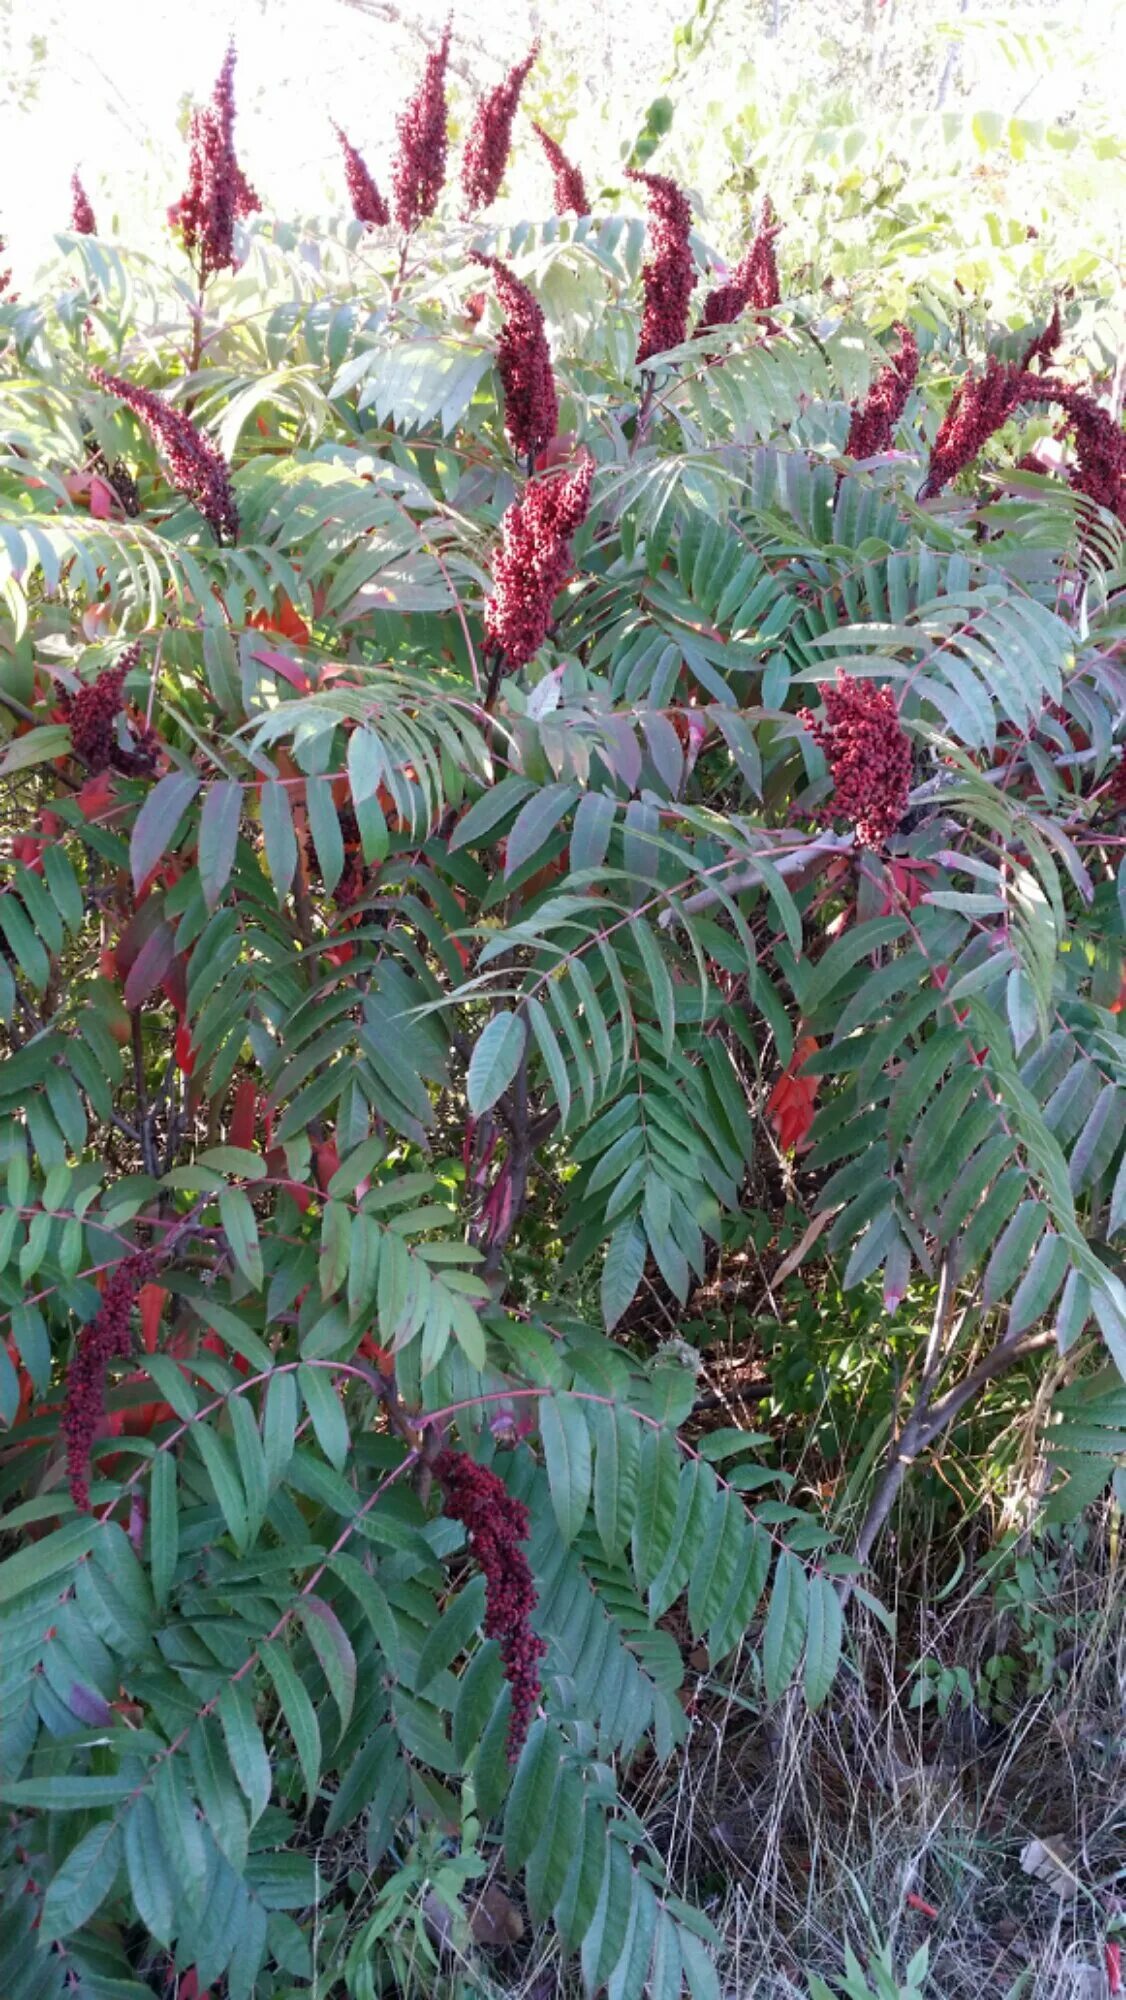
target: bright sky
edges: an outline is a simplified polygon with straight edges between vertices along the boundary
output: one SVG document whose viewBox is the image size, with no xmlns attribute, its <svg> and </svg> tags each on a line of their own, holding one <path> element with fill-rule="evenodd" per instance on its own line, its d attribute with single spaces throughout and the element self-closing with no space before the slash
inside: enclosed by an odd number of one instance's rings
<svg viewBox="0 0 1126 2000">
<path fill-rule="evenodd" d="M 37 98 L 24 113 L 7 104 L 0 119 L 0 224 L 24 281 L 46 250 L 50 232 L 69 223 L 69 174 L 79 165 L 103 230 L 109 234 L 113 214 L 163 205 L 179 191 L 187 152 L 175 122 L 184 95 L 207 98 L 232 28 L 239 48 L 236 88 L 239 152 L 249 176 L 278 214 L 314 213 L 342 203 L 339 158 L 329 121 L 336 118 L 365 153 L 378 179 L 385 179 L 393 147 L 393 115 L 421 65 L 423 45 L 418 36 L 333 0 L 141 0 L 10 0 L 8 42 L 17 78 L 33 33 L 47 39 L 48 55 Z M 532 40 L 530 0 L 464 0 L 453 11 L 475 43 L 485 42 L 500 60 L 513 60 Z M 435 23 L 435 38 L 448 9 L 445 0 L 404 0 L 402 11 L 414 23 Z"/>
<path fill-rule="evenodd" d="M 185 97 L 207 99 L 232 28 L 240 50 L 236 88 L 239 154 L 268 211 L 292 217 L 339 212 L 345 201 L 331 119 L 344 126 L 385 188 L 394 147 L 394 114 L 419 74 L 425 42 L 402 21 L 439 33 L 449 0 L 366 0 L 402 18 L 388 23 L 343 0 L 0 0 L 0 232 L 7 238 L 17 287 L 33 289 L 35 271 L 53 251 L 52 232 L 69 224 L 69 175 L 79 165 L 103 233 L 142 240 L 183 185 L 187 150 L 176 123 Z M 477 75 L 494 79 L 545 28 L 555 53 L 535 71 L 529 88 L 542 94 L 569 67 L 581 107 L 579 149 L 589 169 L 606 168 L 668 69 L 674 25 L 691 12 L 690 0 L 454 0 L 454 67 L 467 48 Z M 976 0 L 968 13 L 957 12 L 957 0 L 926 1 L 971 29 L 977 101 L 1038 118 L 1083 104 L 1083 91 L 1113 85 L 1104 57 L 1126 45 L 1126 0 L 1045 0 L 1022 16 L 1022 26 L 1040 27 L 1030 67 L 985 23 L 1005 0 Z M 787 0 L 782 12 L 790 39 L 758 46 L 755 73 L 769 103 L 789 87 L 805 30 L 833 0 Z M 31 37 L 41 37 L 48 51 L 36 98 L 25 110 L 12 103 L 28 70 Z M 728 27 L 727 53 L 746 56 L 739 3 L 719 12 Z M 705 98 L 717 88 L 714 74 L 694 73 L 691 86 Z M 455 102 L 467 110 L 466 86 L 454 76 Z M 543 177 L 533 141 L 527 172 Z M 1057 32 L 1060 13 L 1074 25 L 1064 38 Z"/>
</svg>

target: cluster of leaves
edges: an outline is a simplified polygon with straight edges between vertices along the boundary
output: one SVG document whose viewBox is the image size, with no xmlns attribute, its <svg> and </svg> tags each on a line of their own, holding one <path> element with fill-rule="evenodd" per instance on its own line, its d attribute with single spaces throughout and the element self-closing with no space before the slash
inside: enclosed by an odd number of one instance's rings
<svg viewBox="0 0 1126 2000">
<path fill-rule="evenodd" d="M 828 1696 L 864 1565 L 751 1458 L 745 1433 L 684 1436 L 697 1394 L 691 1351 L 629 1337 L 640 1294 L 678 1311 L 739 1234 L 749 1179 L 780 1168 L 770 1128 L 800 1149 L 811 1231 L 894 1312 L 920 1272 L 940 1297 L 915 1422 L 949 1422 L 981 1383 L 1054 1342 L 1073 1368 L 1100 1342 L 1126 1373 L 1123 991 L 1122 523 L 1059 478 L 1022 470 L 1015 426 L 988 447 L 1008 471 L 921 507 L 922 463 L 964 356 L 932 327 L 890 451 L 857 469 L 844 456 L 853 410 L 886 360 L 878 342 L 799 292 L 636 367 L 645 222 L 610 213 L 488 234 L 488 251 L 527 274 L 545 318 L 561 427 L 530 471 L 508 447 L 494 322 L 456 226 L 396 241 L 359 223 L 313 244 L 258 216 L 235 230 L 233 264 L 192 281 L 90 235 L 69 241 L 57 288 L 5 308 L 0 533 L 7 852 L 1 907 L 0 1496 L 14 1550 L 2 1564 L 5 1993 L 144 1994 L 173 1969 L 236 1999 L 383 1987 L 403 1927 L 465 1945 L 483 1877 L 501 1868 L 578 1957 L 588 1991 L 714 1994 L 709 1924 L 672 1895 L 622 1785 L 632 1756 L 671 1757 L 688 1730 L 685 1650 L 738 1661 L 757 1699 Z M 453 1446 L 492 1466 L 528 1513 L 543 1675 L 539 1715 L 510 1764 L 509 1685 L 461 1526 L 441 1514 L 434 1459 Z M 484 615 L 505 509 L 593 458 L 593 488 L 543 646 L 511 672 Z M 905 813 L 872 845 L 834 804 L 834 758 L 807 707 L 837 674 L 892 690 L 879 713 L 914 753 Z M 67 1494 L 67 1374 L 124 1259 L 144 1253 L 134 1353 L 114 1348 L 85 1512 Z M 1071 1391 L 1055 1459 L 1087 1498 L 1117 1447 L 1121 1395 Z M 234 471 L 221 540 L 174 468 L 188 466 Z M 144 426 L 91 368 L 159 390 L 176 415 Z"/>
</svg>

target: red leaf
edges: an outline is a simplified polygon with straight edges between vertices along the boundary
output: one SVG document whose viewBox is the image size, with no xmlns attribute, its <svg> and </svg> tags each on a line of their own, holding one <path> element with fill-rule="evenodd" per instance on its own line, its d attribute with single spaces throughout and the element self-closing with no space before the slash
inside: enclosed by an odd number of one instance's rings
<svg viewBox="0 0 1126 2000">
<path fill-rule="evenodd" d="M 252 1149 L 255 1137 L 257 1109 L 257 1092 L 253 1078 L 244 1078 L 238 1083 L 229 1129 L 229 1143 L 244 1150 Z"/>
<path fill-rule="evenodd" d="M 94 475 L 91 480 L 89 501 L 91 514 L 94 518 L 105 519 L 112 517 L 115 511 L 116 496 L 110 486 L 99 475 Z"/>
<path fill-rule="evenodd" d="M 144 941 L 134 959 L 125 981 L 124 996 L 126 1006 L 132 1010 L 142 1006 L 160 982 L 172 963 L 175 955 L 174 932 L 163 919 Z"/>
<path fill-rule="evenodd" d="M 267 1151 L 266 1162 L 270 1177 L 282 1192 L 288 1194 L 302 1214 L 309 1209 L 313 1197 L 309 1188 L 289 1177 L 285 1153 L 281 1146 Z"/>
<path fill-rule="evenodd" d="M 245 1355 L 233 1354 L 227 1344 L 217 1332 L 209 1331 L 201 1341 L 202 1348 L 231 1363 L 238 1374 L 244 1377 L 249 1374 L 250 1364 Z"/>
<path fill-rule="evenodd" d="M 164 1308 L 170 1295 L 166 1289 L 155 1283 L 142 1285 L 137 1297 L 143 1345 L 147 1352 L 154 1352 L 157 1347 L 159 1327 Z"/>
<path fill-rule="evenodd" d="M 251 656 L 256 661 L 269 667 L 283 678 L 300 693 L 307 693 L 311 686 L 309 675 L 299 664 L 287 656 L 273 650 L 259 647 L 254 649 Z M 258 624 L 261 613 L 249 622 Z"/>
<path fill-rule="evenodd" d="M 1108 1989 L 1111 1996 L 1123 1993 L 1122 1961 L 1121 1945 L 1114 1941 L 1107 1941 L 1104 1947 Z"/>
<path fill-rule="evenodd" d="M 117 800 L 116 784 L 112 773 L 107 770 L 92 776 L 84 782 L 75 796 L 75 804 L 82 815 L 88 820 L 95 821 L 104 817 Z"/>
<path fill-rule="evenodd" d="M 161 989 L 182 1022 L 186 1013 L 187 997 L 186 957 L 182 954 L 177 956 L 161 981 Z"/>
<path fill-rule="evenodd" d="M 790 1061 L 767 1101 L 766 1112 L 784 1151 L 796 1150 L 806 1138 L 813 1121 L 815 1101 L 820 1087 L 820 1078 L 800 1075 L 805 1063 L 820 1046 L 814 1037 L 804 1036 L 797 1041 Z"/>
<path fill-rule="evenodd" d="M 905 1898 L 906 1906 L 936 1921 L 940 1913 L 937 1908 L 914 1893 L 908 1893 Z"/>
</svg>

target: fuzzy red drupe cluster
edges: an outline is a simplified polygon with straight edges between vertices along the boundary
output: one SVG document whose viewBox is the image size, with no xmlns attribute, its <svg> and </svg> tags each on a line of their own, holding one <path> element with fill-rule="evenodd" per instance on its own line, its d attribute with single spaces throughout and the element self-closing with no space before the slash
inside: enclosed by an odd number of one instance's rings
<svg viewBox="0 0 1126 2000">
<path fill-rule="evenodd" d="M 393 170 L 393 199 L 395 219 L 400 228 L 409 232 L 434 213 L 445 178 L 448 145 L 445 82 L 451 31 L 448 22 L 439 46 L 428 54 L 420 87 L 397 119 L 399 149 Z"/>
<path fill-rule="evenodd" d="M 581 216 L 591 213 L 582 171 L 567 156 L 558 142 L 540 124 L 533 122 L 533 129 L 541 144 L 553 177 L 553 205 L 555 214 L 561 216 L 571 213 Z"/>
<path fill-rule="evenodd" d="M 220 542 L 234 543 L 238 537 L 239 518 L 228 466 L 220 451 L 185 414 L 156 393 L 96 367 L 90 371 L 94 382 L 124 403 L 142 421 L 167 460 L 172 483 L 205 517 Z"/>
<path fill-rule="evenodd" d="M 698 336 L 712 328 L 734 323 L 748 305 L 757 311 L 768 311 L 782 301 L 774 241 L 780 228 L 768 197 L 764 204 L 762 223 L 748 251 L 738 264 L 730 278 L 707 293 L 696 329 Z"/>
<path fill-rule="evenodd" d="M 62 704 L 71 732 L 71 748 L 94 774 L 111 768 L 128 775 L 148 775 L 155 764 L 155 742 L 149 731 L 130 726 L 131 745 L 127 748 L 119 739 L 116 721 L 121 711 L 124 683 L 129 673 L 138 665 L 141 654 L 140 643 L 133 643 L 113 666 L 103 669 L 93 681 L 81 687 L 74 695 L 64 696 Z"/>
<path fill-rule="evenodd" d="M 71 228 L 76 233 L 86 235 L 97 235 L 97 227 L 95 215 L 90 201 L 82 184 L 79 174 L 75 171 L 71 178 L 71 191 L 72 201 Z"/>
<path fill-rule="evenodd" d="M 588 459 L 568 477 L 529 480 L 521 497 L 506 511 L 501 524 L 501 541 L 492 558 L 494 592 L 485 605 L 485 624 L 490 643 L 504 653 L 509 670 L 515 671 L 532 659 L 548 634 L 553 604 L 571 570 L 571 538 L 587 516 L 594 464 Z"/>
<path fill-rule="evenodd" d="M 473 260 L 492 271 L 497 293 L 505 315 L 497 352 L 497 363 L 504 395 L 506 432 L 515 452 L 522 457 L 534 456 L 549 443 L 558 431 L 558 407 L 543 313 L 532 293 L 499 258 L 473 250 Z"/>
<path fill-rule="evenodd" d="M 534 44 L 526 57 L 511 68 L 503 82 L 478 102 L 466 143 L 461 168 L 461 181 L 469 214 L 490 205 L 499 193 L 510 151 L 513 122 L 523 85 L 539 53 L 538 44 Z"/>
<path fill-rule="evenodd" d="M 888 366 L 878 374 L 864 401 L 853 406 L 846 450 L 850 457 L 861 460 L 889 451 L 893 445 L 895 428 L 901 417 L 918 372 L 919 358 L 917 343 L 910 329 L 900 322 L 895 329 L 899 337 L 898 345 L 889 356 Z"/>
<path fill-rule="evenodd" d="M 338 125 L 333 126 L 344 157 L 346 185 L 356 219 L 371 227 L 384 227 L 390 222 L 390 210 L 362 157 Z"/>
<path fill-rule="evenodd" d="M 507 1742 L 508 1760 L 516 1762 L 541 1692 L 539 1663 L 549 1649 L 533 1630 L 529 1621 L 538 1601 L 535 1585 L 523 1548 L 529 1534 L 528 1509 L 510 1495 L 498 1474 L 461 1453 L 446 1448 L 437 1458 L 433 1468 L 443 1494 L 443 1513 L 466 1526 L 471 1556 L 486 1579 L 485 1635 L 498 1641 L 512 1700 Z"/>
<path fill-rule="evenodd" d="M 827 811 L 853 822 L 860 846 L 879 847 L 897 830 L 907 812 L 912 764 L 911 742 L 902 728 L 891 688 L 848 675 L 839 668 L 836 683 L 823 689 L 824 721 L 806 708 L 799 715 L 826 755 L 833 781 L 833 796 Z"/>
<path fill-rule="evenodd" d="M 644 306 L 636 363 L 641 366 L 652 356 L 680 345 L 687 338 L 689 303 L 697 279 L 690 239 L 692 216 L 688 198 L 670 177 L 629 168 L 626 176 L 645 188 L 649 207 L 648 258 L 643 268 Z"/>
<path fill-rule="evenodd" d="M 105 1415 L 105 1375 L 110 1359 L 128 1354 L 131 1343 L 131 1311 L 138 1291 L 154 1276 L 155 1264 L 150 1253 L 140 1252 L 123 1259 L 107 1280 L 97 1315 L 81 1329 L 68 1372 L 64 1421 L 69 1489 L 75 1505 L 80 1511 L 90 1511 L 89 1484 L 91 1449 Z"/>
<path fill-rule="evenodd" d="M 169 223 L 178 230 L 187 251 L 197 257 L 201 281 L 220 269 L 235 269 L 234 224 L 262 206 L 239 164 L 234 147 L 234 86 L 235 46 L 230 43 L 208 106 L 193 112 L 191 121 L 188 183 L 182 196 L 169 211 Z"/>
<path fill-rule="evenodd" d="M 1047 403 L 1060 409 L 1074 440 L 1075 462 L 1067 475 L 1073 488 L 1126 523 L 1126 431 L 1093 396 L 1054 377 L 1029 371 L 1020 363 L 1004 363 L 990 355 L 983 376 L 967 378 L 959 385 L 936 437 L 920 499 L 935 495 L 974 460 L 986 442 L 1026 403 Z M 1056 343 L 1052 325 L 1029 349 L 1027 357 L 1048 355 Z"/>
</svg>

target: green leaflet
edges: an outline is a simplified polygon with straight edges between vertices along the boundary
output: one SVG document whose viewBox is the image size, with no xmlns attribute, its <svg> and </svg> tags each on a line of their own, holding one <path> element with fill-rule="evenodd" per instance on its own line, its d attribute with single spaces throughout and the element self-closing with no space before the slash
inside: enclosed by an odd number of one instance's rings
<svg viewBox="0 0 1126 2000">
<path fill-rule="evenodd" d="M 85 1924 L 99 1908 L 114 1882 L 123 1850 L 123 1839 L 120 1827 L 114 1822 L 101 1821 L 89 1828 L 57 1869 L 46 1888 L 39 1929 L 40 1942 L 45 1945 L 63 1937 Z"/>
<path fill-rule="evenodd" d="M 512 1082 L 524 1051 L 527 1031 L 522 1018 L 502 1010 L 493 1017 L 481 1034 L 471 1058 L 467 1079 L 467 1092 L 470 1111 L 476 1117 L 491 1108 Z"/>
<path fill-rule="evenodd" d="M 543 1397 L 539 1410 L 540 1429 L 555 1515 L 564 1541 L 572 1542 L 585 1518 L 591 1495 L 592 1459 L 590 1432 L 582 1405 L 569 1395 Z"/>
<path fill-rule="evenodd" d="M 562 1753 L 562 1745 L 556 1731 L 546 1721 L 537 1721 L 530 1729 L 522 1750 L 506 1806 L 504 1830 L 506 1863 L 512 1871 L 521 1866 L 542 1834 L 547 1821 Z"/>
<path fill-rule="evenodd" d="M 807 1628 L 809 1591 L 805 1573 L 797 1558 L 787 1549 L 778 1558 L 763 1637 L 763 1668 L 766 1691 L 769 1699 L 777 1700 L 789 1684 L 800 1661 Z"/>
<path fill-rule="evenodd" d="M 804 1673 L 805 1696 L 810 1709 L 815 1709 L 823 1703 L 832 1687 L 840 1657 L 843 1637 L 843 1618 L 839 1598 L 830 1578 L 818 1572 L 809 1578 Z"/>
<path fill-rule="evenodd" d="M 307 1799 L 311 1805 L 316 1796 L 321 1766 L 321 1738 L 315 1708 L 286 1648 L 280 1642 L 263 1640 L 259 1647 L 259 1655 L 274 1684 L 280 1706 L 291 1734 L 304 1780 Z"/>
</svg>

